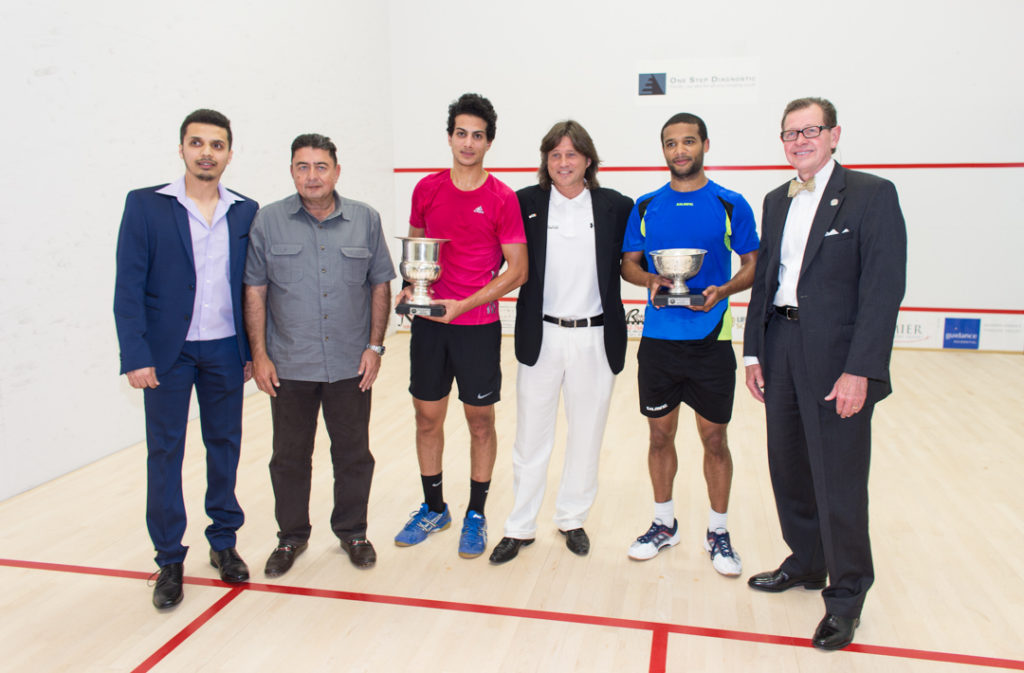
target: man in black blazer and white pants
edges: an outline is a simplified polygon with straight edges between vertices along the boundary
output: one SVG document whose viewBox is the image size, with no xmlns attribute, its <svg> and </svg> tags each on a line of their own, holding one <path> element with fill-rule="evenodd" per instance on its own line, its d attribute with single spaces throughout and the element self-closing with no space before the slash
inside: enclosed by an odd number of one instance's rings
<svg viewBox="0 0 1024 673">
<path fill-rule="evenodd" d="M 744 347 L 747 387 L 766 407 L 769 467 L 783 536 L 792 553 L 778 569 L 750 577 L 751 588 L 775 593 L 795 586 L 822 589 L 827 612 L 814 633 L 812 644 L 823 649 L 840 649 L 852 642 L 866 594 L 874 577 L 868 530 L 868 482 L 871 416 L 875 404 L 890 393 L 889 362 L 906 272 L 906 229 L 895 188 L 890 181 L 844 168 L 831 158 L 840 136 L 834 105 L 821 98 L 792 100 L 784 112 L 781 137 L 788 161 L 797 170 L 798 178 L 770 192 L 764 200 L 761 243 L 746 323 Z"/>
<path fill-rule="evenodd" d="M 519 289 L 514 346 L 519 364 L 517 380 L 517 432 L 514 449 L 514 505 L 505 526 L 505 535 L 489 556 L 492 563 L 505 563 L 516 556 L 520 547 L 533 543 L 547 478 L 547 469 L 554 442 L 559 393 L 563 395 L 568 426 L 566 453 L 554 520 L 572 553 L 587 555 L 590 544 L 583 525 L 596 496 L 599 456 L 615 374 L 623 370 L 626 345 L 625 315 L 620 296 L 619 260 L 626 222 L 634 202 L 616 191 L 599 187 L 596 176 L 599 160 L 590 136 L 580 124 L 572 120 L 556 123 L 541 142 L 540 184 L 517 191 L 526 232 L 529 269 L 527 282 Z"/>
</svg>

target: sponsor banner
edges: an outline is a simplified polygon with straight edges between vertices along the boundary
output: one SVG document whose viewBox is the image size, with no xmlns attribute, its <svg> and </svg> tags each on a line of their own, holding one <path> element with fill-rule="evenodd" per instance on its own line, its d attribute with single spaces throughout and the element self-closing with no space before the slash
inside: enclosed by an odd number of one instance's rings
<svg viewBox="0 0 1024 673">
<path fill-rule="evenodd" d="M 944 322 L 943 339 L 943 348 L 978 350 L 981 327 L 981 318 L 950 318 L 946 317 Z"/>
<path fill-rule="evenodd" d="M 1024 352 L 1024 314 L 993 313 L 968 315 L 951 311 L 947 312 L 912 310 L 901 311 L 897 322 L 894 339 L 894 348 L 925 349 L 950 349 L 1011 352 Z M 626 300 L 624 305 L 628 338 L 639 339 L 642 335 L 646 307 L 646 302 Z M 506 298 L 498 302 L 503 335 L 514 335 L 515 317 L 515 298 Z M 733 342 L 742 343 L 747 309 L 746 304 L 733 304 L 731 308 L 733 317 Z M 398 331 L 409 331 L 411 318 L 392 314 L 392 326 Z M 681 308 L 661 310 L 689 310 Z"/>
<path fill-rule="evenodd" d="M 638 105 L 688 108 L 695 103 L 737 103 L 748 104 L 757 102 L 760 77 L 758 58 L 718 58 L 714 59 L 699 59 L 647 60 L 638 62 L 636 80 L 636 100 Z"/>
</svg>

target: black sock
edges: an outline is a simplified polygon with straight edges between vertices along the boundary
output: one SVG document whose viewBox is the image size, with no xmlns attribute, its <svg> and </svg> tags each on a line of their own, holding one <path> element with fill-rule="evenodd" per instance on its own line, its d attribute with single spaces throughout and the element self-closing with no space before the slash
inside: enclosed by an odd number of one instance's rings
<svg viewBox="0 0 1024 673">
<path fill-rule="evenodd" d="M 428 506 L 429 510 L 436 513 L 440 513 L 444 511 L 444 505 L 442 479 L 442 472 L 436 475 L 428 476 L 421 475 L 422 485 L 424 496 L 424 501 Z"/>
<path fill-rule="evenodd" d="M 483 515 L 489 487 L 490 481 L 483 482 L 479 482 L 471 479 L 471 489 L 468 510 L 475 511 L 481 515 Z"/>
</svg>

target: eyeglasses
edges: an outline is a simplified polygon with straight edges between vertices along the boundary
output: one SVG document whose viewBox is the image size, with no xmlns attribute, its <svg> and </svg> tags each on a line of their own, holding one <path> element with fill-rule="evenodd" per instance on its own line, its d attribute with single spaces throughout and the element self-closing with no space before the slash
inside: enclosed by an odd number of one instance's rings
<svg viewBox="0 0 1024 673">
<path fill-rule="evenodd" d="M 820 126 L 811 126 L 798 130 L 785 130 L 780 133 L 780 138 L 785 142 L 790 142 L 797 139 L 798 135 L 802 134 L 806 139 L 812 139 L 820 136 L 821 132 L 827 129 L 829 130 L 835 127 L 819 125 Z"/>
</svg>

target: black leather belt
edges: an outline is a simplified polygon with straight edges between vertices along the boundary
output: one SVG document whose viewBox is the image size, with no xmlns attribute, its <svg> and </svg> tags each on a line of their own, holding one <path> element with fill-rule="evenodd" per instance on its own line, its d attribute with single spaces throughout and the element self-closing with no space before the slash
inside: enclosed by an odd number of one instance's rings
<svg viewBox="0 0 1024 673">
<path fill-rule="evenodd" d="M 774 307 L 776 312 L 781 316 L 790 321 L 799 321 L 799 312 L 798 307 L 788 306 L 781 306 L 775 305 Z"/>
<path fill-rule="evenodd" d="M 589 318 L 575 319 L 564 319 L 546 315 L 542 316 L 544 321 L 555 324 L 561 327 L 574 328 L 578 327 L 599 326 L 604 325 L 604 319 L 603 314 Z"/>
</svg>

